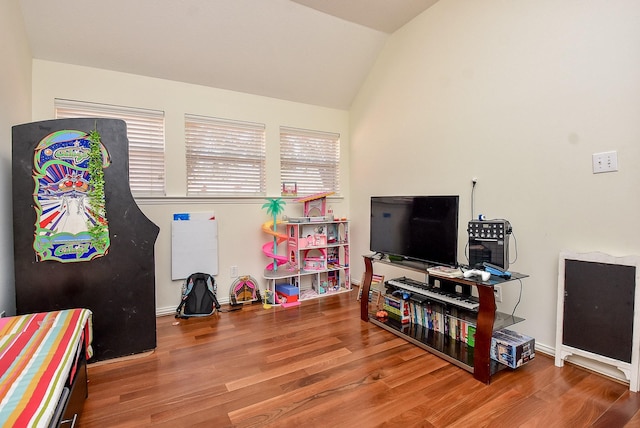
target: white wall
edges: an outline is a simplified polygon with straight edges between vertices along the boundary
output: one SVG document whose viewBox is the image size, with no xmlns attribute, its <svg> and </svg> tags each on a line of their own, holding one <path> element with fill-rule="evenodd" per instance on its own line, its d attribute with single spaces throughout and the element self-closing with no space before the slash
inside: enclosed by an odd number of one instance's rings
<svg viewBox="0 0 640 428">
<path fill-rule="evenodd" d="M 31 111 L 31 56 L 20 10 L 17 0 L 0 1 L 0 65 L 0 237 L 0 271 L 2 275 L 0 282 L 0 312 L 5 310 L 7 315 L 15 315 L 15 299 L 13 257 L 13 236 L 11 174 L 12 145 L 11 140 L 12 126 L 30 121 Z"/>
<path fill-rule="evenodd" d="M 184 113 L 264 123 L 267 130 L 267 157 L 268 197 L 278 197 L 280 193 L 279 160 L 279 129 L 281 125 L 334 132 L 341 134 L 342 154 L 345 166 L 341 172 L 344 198 L 333 198 L 329 201 L 336 215 L 348 216 L 349 180 L 347 166 L 349 162 L 349 141 L 348 112 L 212 88 L 121 73 L 38 60 L 33 60 L 33 121 L 52 119 L 54 114 L 54 98 L 61 98 L 160 110 L 165 112 L 166 133 L 167 185 L 168 199 L 139 199 L 138 203 L 145 214 L 161 228 L 155 248 L 156 256 L 156 304 L 158 313 L 167 313 L 175 309 L 179 302 L 181 281 L 171 281 L 171 221 L 174 212 L 214 212 L 219 224 L 219 253 L 218 296 L 221 302 L 228 301 L 229 288 L 234 279 L 230 277 L 230 266 L 238 266 L 239 275 L 252 275 L 264 285 L 262 274 L 265 267 L 270 261 L 261 252 L 261 246 L 271 238 L 261 231 L 261 225 L 270 218 L 262 208 L 265 198 L 232 198 L 218 199 L 186 198 L 186 176 L 184 138 Z M 284 214 L 298 216 L 302 215 L 302 205 L 288 201 Z"/>
<path fill-rule="evenodd" d="M 640 254 L 640 231 L 638 227 L 640 168 L 640 58 L 640 2 L 634 1 L 579 0 L 514 2 L 498 0 L 442 0 L 392 36 L 364 84 L 351 111 L 351 182 L 352 254 L 368 254 L 369 196 L 391 194 L 457 194 L 461 195 L 459 262 L 465 262 L 466 225 L 471 216 L 471 179 L 478 176 L 474 213 L 511 220 L 517 243 L 517 260 L 510 269 L 528 274 L 516 314 L 528 320 L 513 327 L 536 338 L 539 349 L 552 349 L 555 345 L 558 260 L 559 250 L 600 251 L 616 255 Z M 592 175 L 592 153 L 617 150 L 619 172 Z M 503 287 L 504 299 L 498 309 L 510 313 L 516 304 L 520 288 L 517 282 Z M 353 275 L 355 279 L 365 267 L 354 261 Z M 515 258 L 516 241 L 511 239 L 511 260 Z"/>
</svg>

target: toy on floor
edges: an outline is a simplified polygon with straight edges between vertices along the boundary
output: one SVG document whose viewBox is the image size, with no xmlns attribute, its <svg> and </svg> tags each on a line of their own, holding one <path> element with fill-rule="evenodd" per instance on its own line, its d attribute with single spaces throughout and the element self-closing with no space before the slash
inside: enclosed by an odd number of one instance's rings
<svg viewBox="0 0 640 428">
<path fill-rule="evenodd" d="M 233 283 L 230 288 L 230 301 L 233 306 L 246 303 L 253 303 L 262 301 L 257 281 L 252 277 L 248 275 L 238 277 Z"/>
</svg>

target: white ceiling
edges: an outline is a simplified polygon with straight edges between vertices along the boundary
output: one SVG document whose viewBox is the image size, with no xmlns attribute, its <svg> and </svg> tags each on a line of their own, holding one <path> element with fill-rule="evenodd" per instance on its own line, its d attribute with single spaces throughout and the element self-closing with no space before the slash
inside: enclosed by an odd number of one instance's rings
<svg viewBox="0 0 640 428">
<path fill-rule="evenodd" d="M 208 86 L 340 109 L 348 108 L 390 34 L 438 1 L 436 0 L 132 0 L 19 0 L 32 52 L 34 58 L 136 74 Z"/>
</svg>

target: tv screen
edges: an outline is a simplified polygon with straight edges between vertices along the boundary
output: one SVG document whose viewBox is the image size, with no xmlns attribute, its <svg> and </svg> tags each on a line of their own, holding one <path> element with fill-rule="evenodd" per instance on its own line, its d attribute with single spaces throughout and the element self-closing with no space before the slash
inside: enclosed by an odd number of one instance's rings
<svg viewBox="0 0 640 428">
<path fill-rule="evenodd" d="M 457 266 L 458 226 L 459 196 L 371 196 L 370 247 L 371 251 L 440 265 Z"/>
</svg>

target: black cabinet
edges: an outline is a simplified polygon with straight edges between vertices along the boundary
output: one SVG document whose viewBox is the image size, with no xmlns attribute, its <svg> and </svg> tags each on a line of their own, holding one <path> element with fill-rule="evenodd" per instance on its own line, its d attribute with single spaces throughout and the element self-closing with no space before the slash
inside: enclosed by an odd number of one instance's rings
<svg viewBox="0 0 640 428">
<path fill-rule="evenodd" d="M 82 307 L 93 311 L 94 349 L 94 360 L 103 360 L 147 351 L 156 348 L 154 246 L 159 230 L 140 210 L 131 194 L 128 176 L 128 143 L 125 121 L 112 119 L 61 119 L 14 126 L 12 152 L 14 251 L 16 306 L 18 314 Z M 105 195 L 110 244 L 106 255 L 87 261 L 72 261 L 44 260 L 38 257 L 36 229 L 40 234 L 46 222 L 52 223 L 54 216 L 70 210 L 77 218 L 86 202 L 69 196 L 71 186 L 82 181 L 82 170 L 78 168 L 72 173 L 72 163 L 81 161 L 86 155 L 81 148 L 68 148 L 64 154 L 47 153 L 50 158 L 46 166 L 52 169 L 48 178 L 46 172 L 41 174 L 42 180 L 52 182 L 46 189 L 57 204 L 45 205 L 36 195 L 34 152 L 45 139 L 54 137 L 64 139 L 68 130 L 87 133 L 94 129 L 98 131 L 110 159 L 110 166 L 104 169 Z M 75 235 L 70 232 L 67 238 L 71 243 Z M 64 179 L 65 174 L 72 176 L 69 180 Z M 67 252 L 75 248 L 70 243 Z"/>
</svg>

